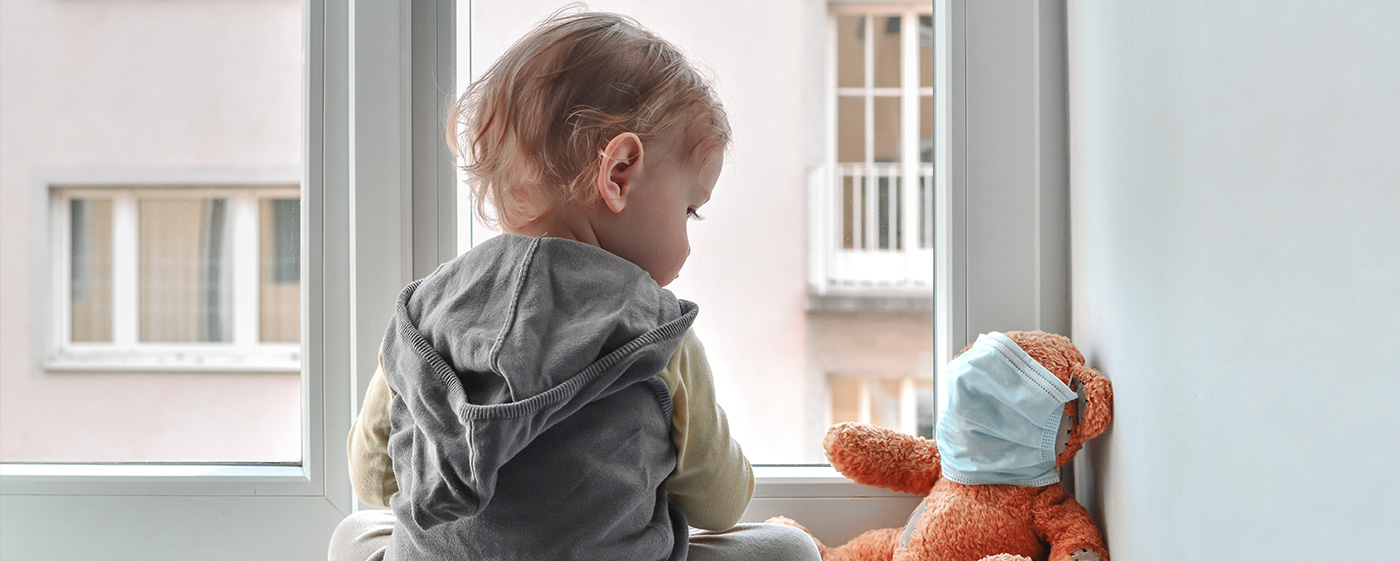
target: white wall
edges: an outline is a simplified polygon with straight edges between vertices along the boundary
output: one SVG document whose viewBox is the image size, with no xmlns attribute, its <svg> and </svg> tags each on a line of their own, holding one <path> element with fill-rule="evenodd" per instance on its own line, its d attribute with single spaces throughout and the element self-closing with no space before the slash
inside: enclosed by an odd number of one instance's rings
<svg viewBox="0 0 1400 561">
<path fill-rule="evenodd" d="M 1394 330 L 1400 325 L 1400 99 L 1400 4 L 1376 2 L 1072 2 L 1069 11 L 1073 335 L 1090 360 L 1114 381 L 1116 396 L 1114 425 L 1092 453 L 1097 483 L 1094 502 L 1116 559 L 1310 559 L 1384 555 L 1400 522 L 1400 406 L 1400 363 Z"/>
</svg>

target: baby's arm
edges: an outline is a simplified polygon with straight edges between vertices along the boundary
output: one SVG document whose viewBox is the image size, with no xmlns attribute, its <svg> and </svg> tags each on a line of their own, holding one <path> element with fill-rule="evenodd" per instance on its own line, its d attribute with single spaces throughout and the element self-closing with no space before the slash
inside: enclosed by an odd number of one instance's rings
<svg viewBox="0 0 1400 561">
<path fill-rule="evenodd" d="M 701 344 L 690 330 L 661 376 L 671 390 L 675 411 L 673 415 L 672 438 L 677 451 L 677 467 L 665 483 L 669 494 L 685 513 L 689 525 L 702 529 L 719 531 L 732 527 L 744 512 L 752 496 L 754 483 L 751 466 L 737 443 L 730 436 L 726 416 L 715 400 L 713 378 Z"/>
<path fill-rule="evenodd" d="M 352 426 L 348 440 L 349 468 L 353 490 L 361 500 L 374 506 L 387 507 L 391 496 L 398 490 L 391 459 L 387 451 L 387 443 L 390 433 L 390 419 L 389 415 L 392 393 L 387 384 L 383 370 L 381 356 L 381 362 L 371 380 L 359 415 Z"/>
</svg>

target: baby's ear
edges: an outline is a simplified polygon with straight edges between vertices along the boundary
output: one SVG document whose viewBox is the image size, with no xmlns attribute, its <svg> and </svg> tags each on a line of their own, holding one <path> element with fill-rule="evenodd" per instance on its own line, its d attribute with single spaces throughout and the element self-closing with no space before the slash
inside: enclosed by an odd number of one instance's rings
<svg viewBox="0 0 1400 561">
<path fill-rule="evenodd" d="M 624 210 L 644 155 L 641 139 L 635 133 L 625 132 L 615 136 L 599 154 L 599 170 L 596 187 L 600 200 L 612 213 L 619 213 Z"/>
</svg>

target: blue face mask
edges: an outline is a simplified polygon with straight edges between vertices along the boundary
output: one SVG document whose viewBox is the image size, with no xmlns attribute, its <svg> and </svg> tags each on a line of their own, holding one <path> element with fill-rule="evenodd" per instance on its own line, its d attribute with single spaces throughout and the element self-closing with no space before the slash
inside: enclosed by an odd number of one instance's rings
<svg viewBox="0 0 1400 561">
<path fill-rule="evenodd" d="M 936 436 L 943 477 L 966 485 L 1001 484 L 1044 486 L 1060 481 L 1056 465 L 1056 443 L 1065 403 L 1077 398 L 1074 391 L 1033 359 L 1005 335 L 996 332 L 980 336 L 975 344 L 949 364 L 948 404 L 937 425 Z"/>
</svg>

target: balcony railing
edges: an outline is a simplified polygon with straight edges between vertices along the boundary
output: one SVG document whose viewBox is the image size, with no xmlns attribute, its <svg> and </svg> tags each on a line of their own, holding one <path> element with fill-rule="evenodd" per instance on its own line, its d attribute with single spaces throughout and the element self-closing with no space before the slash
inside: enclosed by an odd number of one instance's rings
<svg viewBox="0 0 1400 561">
<path fill-rule="evenodd" d="M 933 283 L 933 165 L 929 164 L 876 163 L 872 164 L 837 164 L 818 167 L 809 176 L 809 282 L 812 293 L 858 296 L 864 295 L 931 296 Z"/>
</svg>

